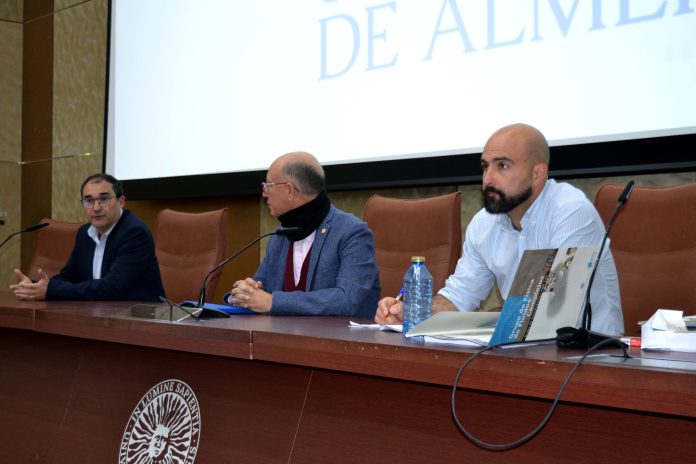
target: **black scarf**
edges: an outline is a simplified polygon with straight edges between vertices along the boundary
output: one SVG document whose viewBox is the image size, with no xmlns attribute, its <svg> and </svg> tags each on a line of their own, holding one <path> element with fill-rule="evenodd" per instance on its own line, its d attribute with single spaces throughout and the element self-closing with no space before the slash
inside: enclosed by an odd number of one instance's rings
<svg viewBox="0 0 696 464">
<path fill-rule="evenodd" d="M 283 227 L 301 227 L 302 231 L 286 235 L 289 241 L 294 242 L 304 239 L 317 229 L 330 210 L 331 203 L 325 191 L 322 191 L 319 195 L 307 203 L 285 213 L 279 216 L 278 219 Z"/>
</svg>

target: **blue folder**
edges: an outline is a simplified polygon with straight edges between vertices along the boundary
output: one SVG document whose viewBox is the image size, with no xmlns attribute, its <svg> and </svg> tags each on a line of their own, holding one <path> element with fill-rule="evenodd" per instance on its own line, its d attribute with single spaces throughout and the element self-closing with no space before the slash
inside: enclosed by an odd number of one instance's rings
<svg viewBox="0 0 696 464">
<path fill-rule="evenodd" d="M 207 308 L 211 308 L 219 310 L 224 312 L 228 314 L 258 314 L 250 309 L 230 305 L 209 303 L 207 302 L 203 304 Z M 186 301 L 183 303 L 190 303 L 196 306 L 197 302 L 195 301 Z"/>
</svg>

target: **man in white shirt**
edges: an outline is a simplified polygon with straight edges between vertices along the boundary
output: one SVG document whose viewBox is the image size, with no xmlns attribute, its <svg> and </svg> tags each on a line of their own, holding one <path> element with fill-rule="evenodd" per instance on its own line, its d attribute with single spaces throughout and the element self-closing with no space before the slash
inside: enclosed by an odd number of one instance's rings
<svg viewBox="0 0 696 464">
<path fill-rule="evenodd" d="M 581 191 L 567 184 L 548 179 L 549 149 L 543 134 L 532 126 L 515 124 L 498 129 L 485 144 L 481 160 L 483 172 L 482 185 L 484 208 L 476 214 L 467 228 L 463 252 L 456 269 L 433 300 L 433 312 L 446 311 L 473 311 L 487 295 L 495 280 L 503 297 L 507 296 L 524 249 L 599 246 L 606 230 L 595 208 Z M 602 255 L 591 293 L 591 302 L 593 310 L 592 330 L 614 336 L 624 331 L 616 268 L 608 245 Z M 403 305 L 388 297 L 379 302 L 375 317 L 377 323 L 398 323 L 401 319 Z"/>
</svg>

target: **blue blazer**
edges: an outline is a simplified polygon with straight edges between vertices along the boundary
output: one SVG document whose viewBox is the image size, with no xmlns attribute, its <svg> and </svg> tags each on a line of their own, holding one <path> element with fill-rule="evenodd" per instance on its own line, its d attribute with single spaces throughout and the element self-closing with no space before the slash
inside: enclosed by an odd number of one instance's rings
<svg viewBox="0 0 696 464">
<path fill-rule="evenodd" d="M 376 263 L 373 236 L 366 223 L 353 216 L 332 206 L 316 232 L 311 251 L 307 277 L 306 291 L 283 292 L 285 267 L 290 242 L 286 237 L 273 236 L 269 239 L 264 260 L 253 278 L 262 282 L 263 289 L 273 295 L 273 303 L 271 314 L 282 315 L 326 315 L 364 317 L 373 318 L 380 295 L 379 272 Z"/>
<path fill-rule="evenodd" d="M 112 230 L 107 240 L 102 264 L 101 279 L 92 279 L 93 258 L 96 245 L 94 240 L 86 233 L 90 225 L 86 224 L 78 230 L 74 248 L 68 261 L 60 273 L 49 281 L 46 298 L 50 300 L 115 300 L 158 301 L 158 296 L 164 296 L 164 290 L 156 257 L 153 238 L 147 226 L 130 211 L 124 210 L 121 217 Z"/>
</svg>

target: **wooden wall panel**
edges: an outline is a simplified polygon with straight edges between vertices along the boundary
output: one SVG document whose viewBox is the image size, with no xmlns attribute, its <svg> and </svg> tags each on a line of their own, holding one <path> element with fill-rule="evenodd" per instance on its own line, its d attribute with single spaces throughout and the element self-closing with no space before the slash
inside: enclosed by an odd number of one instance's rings
<svg viewBox="0 0 696 464">
<path fill-rule="evenodd" d="M 70 5 L 57 1 L 54 16 L 53 107 L 52 217 L 59 220 L 78 222 L 84 221 L 84 211 L 79 202 L 81 182 L 90 175 L 102 171 L 102 148 L 103 144 L 106 73 L 106 49 L 108 0 L 88 0 Z M 86 153 L 95 153 L 91 156 L 80 156 Z M 71 158 L 60 158 L 65 156 L 74 156 Z"/>
<path fill-rule="evenodd" d="M 11 2 L 0 0 L 0 241 L 11 233 L 21 229 L 21 147 L 22 129 L 21 125 L 22 103 L 22 59 L 23 27 L 21 23 L 21 3 L 15 0 Z M 0 268 L 0 282 L 5 287 L 14 281 L 13 268 L 20 267 L 21 240 L 17 237 L 5 244 L 0 251 L 0 261 L 4 264 Z"/>
<path fill-rule="evenodd" d="M 54 10 L 54 0 L 25 0 L 23 3 L 23 13 L 24 21 L 27 22 L 52 14 Z"/>
<path fill-rule="evenodd" d="M 53 28 L 52 2 L 40 1 L 36 2 L 25 2 L 24 47 L 23 53 L 22 160 L 27 162 L 50 159 L 52 155 L 52 105 L 53 83 Z M 22 228 L 35 224 L 42 218 L 51 216 L 51 185 L 52 167 L 50 162 L 46 163 L 26 164 L 22 169 Z M 23 270 L 28 267 L 35 247 L 35 235 L 27 234 L 22 238 L 21 261 Z"/>
</svg>

